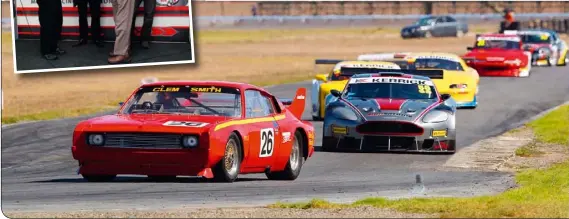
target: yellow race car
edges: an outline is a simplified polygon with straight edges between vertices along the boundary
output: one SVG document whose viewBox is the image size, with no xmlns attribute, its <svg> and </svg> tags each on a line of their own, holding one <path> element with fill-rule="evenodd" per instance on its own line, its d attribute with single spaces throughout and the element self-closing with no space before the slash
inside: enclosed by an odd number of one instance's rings
<svg viewBox="0 0 569 219">
<path fill-rule="evenodd" d="M 440 94 L 450 94 L 456 102 L 458 108 L 476 108 L 478 104 L 477 98 L 479 90 L 479 84 L 480 80 L 478 72 L 474 69 L 466 65 L 465 61 L 457 55 L 448 53 L 437 53 L 431 52 L 429 53 L 391 53 L 369 54 L 360 55 L 357 60 L 364 61 L 387 61 L 395 63 L 399 65 L 401 69 L 415 69 L 419 70 L 423 69 L 442 70 L 444 71 L 443 79 L 432 79 Z"/>
<path fill-rule="evenodd" d="M 380 69 L 387 70 L 392 69 L 399 70 L 400 68 L 398 64 L 382 61 L 349 61 L 335 60 L 317 59 L 314 63 L 318 65 L 323 64 L 335 64 L 335 65 L 331 72 L 327 74 L 320 74 L 316 75 L 312 82 L 311 94 L 312 110 L 312 116 L 314 121 L 322 120 L 324 117 L 326 103 L 330 101 L 333 96 L 329 95 L 331 90 L 343 90 L 352 75 L 363 73 L 372 73 L 371 69 Z"/>
</svg>

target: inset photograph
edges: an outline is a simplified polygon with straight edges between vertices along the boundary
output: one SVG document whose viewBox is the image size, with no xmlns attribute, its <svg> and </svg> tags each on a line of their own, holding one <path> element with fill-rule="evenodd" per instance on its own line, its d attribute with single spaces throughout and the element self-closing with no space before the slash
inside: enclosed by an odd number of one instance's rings
<svg viewBox="0 0 569 219">
<path fill-rule="evenodd" d="M 154 0 L 150 1 L 136 0 L 74 0 L 64 1 L 36 0 L 34 1 L 11 1 L 13 21 L 12 29 L 13 34 L 14 70 L 15 74 L 76 70 L 143 66 L 173 64 L 195 63 L 193 43 L 191 5 L 189 0 Z"/>
</svg>

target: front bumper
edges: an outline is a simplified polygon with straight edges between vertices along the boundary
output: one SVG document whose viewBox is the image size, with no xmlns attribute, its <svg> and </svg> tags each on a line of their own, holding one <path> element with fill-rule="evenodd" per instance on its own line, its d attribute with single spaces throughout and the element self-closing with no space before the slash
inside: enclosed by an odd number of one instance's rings
<svg viewBox="0 0 569 219">
<path fill-rule="evenodd" d="M 417 30 L 413 31 L 409 30 L 405 30 L 400 33 L 400 34 L 402 38 L 418 38 L 425 37 L 425 31 Z"/>
<path fill-rule="evenodd" d="M 454 152 L 456 147 L 455 130 L 449 129 L 443 124 L 434 124 L 427 127 L 423 127 L 424 131 L 419 135 L 406 135 L 401 133 L 390 135 L 383 134 L 379 135 L 371 134 L 362 134 L 357 132 L 355 126 L 340 126 L 336 125 L 324 126 L 324 135 L 322 141 L 322 146 L 327 150 L 341 151 L 345 150 L 350 151 L 370 151 L 413 152 L 420 152 L 445 153 Z M 444 130 L 444 135 L 437 134 Z"/>
<path fill-rule="evenodd" d="M 199 176 L 208 178 L 212 177 L 211 170 L 216 159 L 221 159 L 221 157 L 214 159 L 206 148 L 183 149 L 147 149 L 125 148 L 114 148 L 90 146 L 72 146 L 72 151 L 73 157 L 79 162 L 79 166 L 78 174 L 97 175 L 116 175 L 120 174 L 139 175 L 167 175 L 190 176 Z"/>
<path fill-rule="evenodd" d="M 477 97 L 476 95 L 475 95 L 472 101 L 464 101 L 462 102 L 458 101 L 456 102 L 457 108 L 461 108 L 476 107 L 478 106 Z"/>
</svg>

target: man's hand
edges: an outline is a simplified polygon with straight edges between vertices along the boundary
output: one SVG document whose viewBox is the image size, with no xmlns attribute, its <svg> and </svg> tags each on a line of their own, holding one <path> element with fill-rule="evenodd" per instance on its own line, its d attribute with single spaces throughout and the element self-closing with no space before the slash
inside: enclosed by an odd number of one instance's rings
<svg viewBox="0 0 569 219">
<path fill-rule="evenodd" d="M 77 7 L 78 5 L 78 1 L 80 0 L 73 0 L 73 7 Z"/>
</svg>

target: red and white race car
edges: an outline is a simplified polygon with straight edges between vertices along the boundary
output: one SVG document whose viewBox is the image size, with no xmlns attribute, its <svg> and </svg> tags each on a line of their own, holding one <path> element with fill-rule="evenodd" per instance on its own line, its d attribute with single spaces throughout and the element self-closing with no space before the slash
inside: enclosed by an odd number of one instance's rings
<svg viewBox="0 0 569 219">
<path fill-rule="evenodd" d="M 476 41 L 474 47 L 468 47 L 469 52 L 462 56 L 465 61 L 466 61 L 467 65 L 473 68 L 478 72 L 480 76 L 494 76 L 517 77 L 529 77 L 531 68 L 531 53 L 523 50 L 521 38 L 517 35 L 503 34 L 482 34 L 476 36 Z"/>
</svg>

